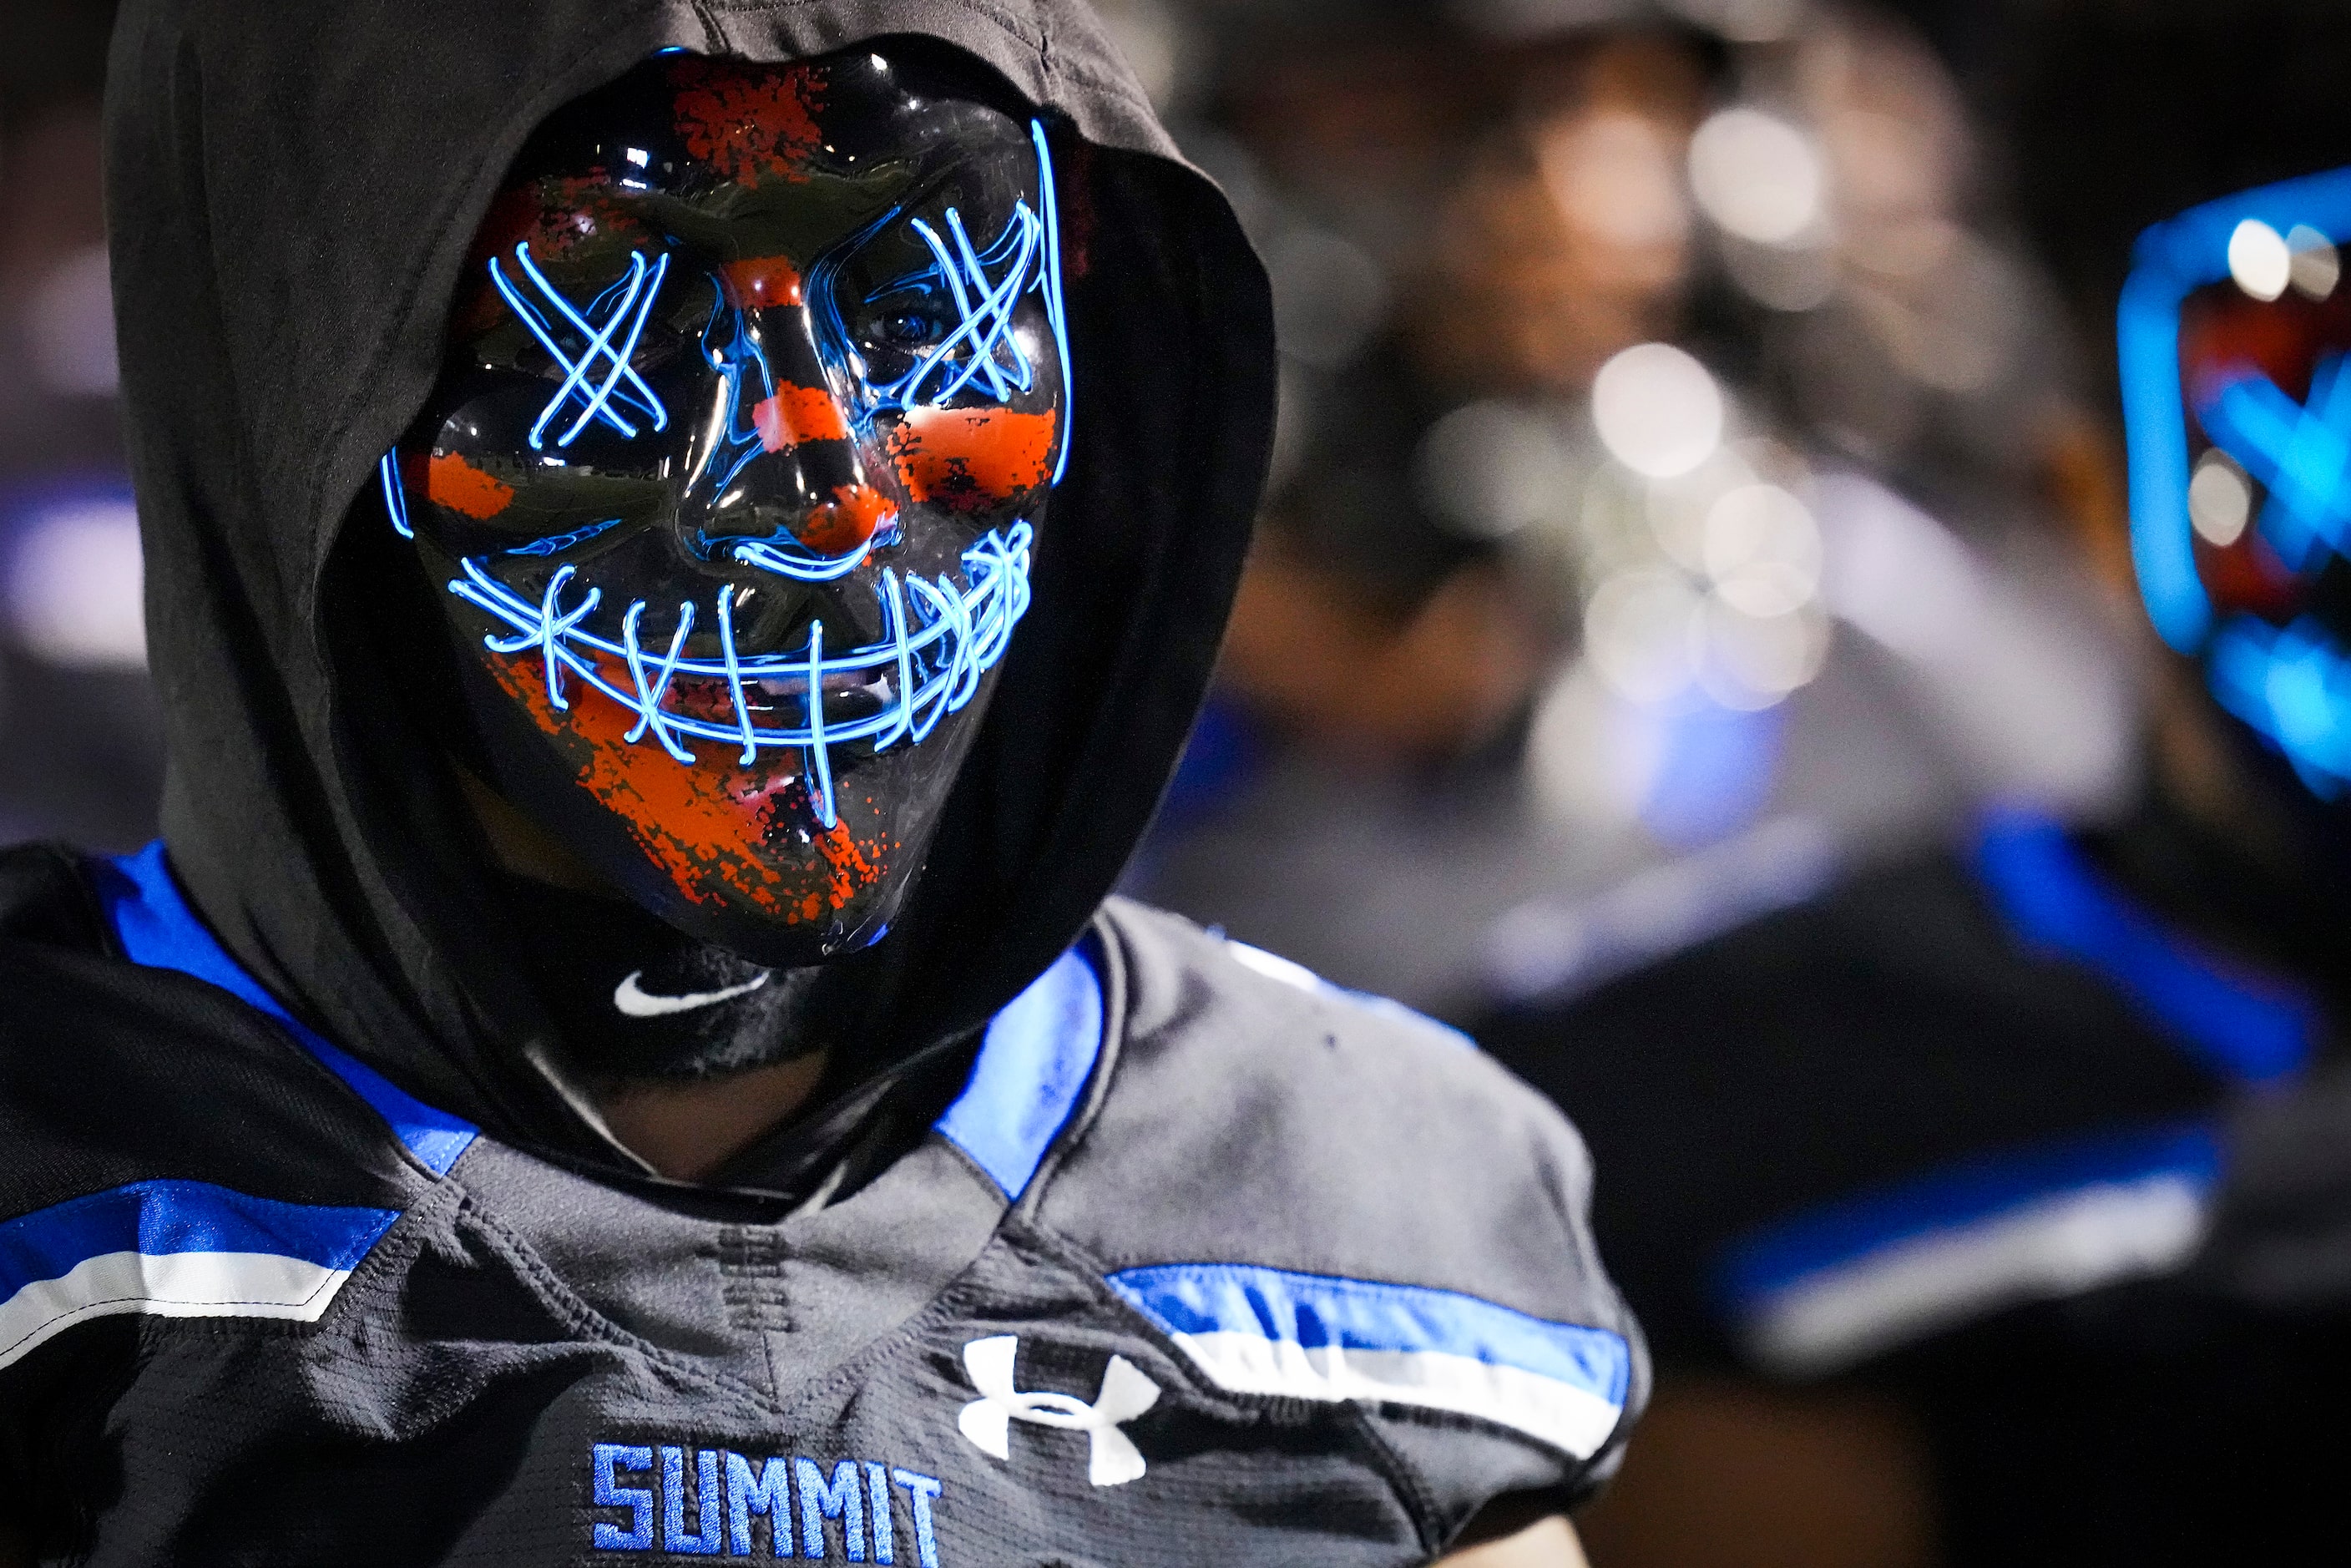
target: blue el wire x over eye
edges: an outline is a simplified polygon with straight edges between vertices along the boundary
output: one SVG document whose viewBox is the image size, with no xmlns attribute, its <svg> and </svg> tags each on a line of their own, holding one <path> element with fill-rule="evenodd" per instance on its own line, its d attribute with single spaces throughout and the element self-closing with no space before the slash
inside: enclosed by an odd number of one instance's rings
<svg viewBox="0 0 2351 1568">
<path fill-rule="evenodd" d="M 517 319 L 524 323 L 566 374 L 528 435 L 532 449 L 543 450 L 545 431 L 576 395 L 582 402 L 580 413 L 556 444 L 567 449 L 591 421 L 601 418 L 628 439 L 640 434 L 622 410 L 649 418 L 655 432 L 667 428 L 666 407 L 633 368 L 632 359 L 670 266 L 670 256 L 663 255 L 649 267 L 642 252 L 631 252 L 629 272 L 592 302 L 584 316 L 544 277 L 525 242 L 516 246 L 515 260 L 538 294 L 584 342 L 576 361 L 567 353 L 552 324 L 507 277 L 494 256 L 488 264 L 491 279 Z"/>
<path fill-rule="evenodd" d="M 2324 548 L 2341 554 L 2351 549 L 2351 376 L 2345 376 L 2346 355 L 2335 353 L 2322 357 L 2315 369 L 2307 402 L 2299 403 L 2265 375 L 2249 371 L 2231 379 L 2199 405 L 2199 423 L 2213 443 L 2263 485 L 2271 497 L 2261 520 L 2261 535 L 2291 570 L 2307 570 Z"/>
</svg>

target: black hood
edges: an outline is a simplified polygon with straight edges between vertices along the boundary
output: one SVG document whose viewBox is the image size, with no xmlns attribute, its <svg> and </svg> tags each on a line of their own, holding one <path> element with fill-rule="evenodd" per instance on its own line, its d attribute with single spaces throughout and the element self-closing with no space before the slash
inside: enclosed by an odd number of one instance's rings
<svg viewBox="0 0 2351 1568">
<path fill-rule="evenodd" d="M 865 1078 L 973 1031 L 1071 944 L 1112 886 L 1155 808 L 1205 689 L 1244 553 L 1272 426 L 1273 338 L 1263 276 L 1220 194 L 1182 162 L 1081 0 L 414 0 L 400 5 L 237 0 L 130 0 L 116 31 L 108 112 L 109 193 L 123 378 L 145 550 L 151 663 L 168 716 L 164 837 L 181 881 L 224 942 L 296 1013 L 412 1091 L 507 1138 L 601 1160 L 615 1155 L 541 1070 L 549 1024 L 507 948 L 477 834 L 456 803 L 416 686 L 369 619 L 393 564 L 363 488 L 437 378 L 447 312 L 478 223 L 517 150 L 549 111 L 669 46 L 771 63 L 893 37 L 925 36 L 984 61 L 1044 115 L 1058 141 L 1075 382 L 1075 450 L 1035 567 L 1035 596 L 920 884 L 890 937 L 856 959 L 870 984 L 856 1074 Z"/>
</svg>

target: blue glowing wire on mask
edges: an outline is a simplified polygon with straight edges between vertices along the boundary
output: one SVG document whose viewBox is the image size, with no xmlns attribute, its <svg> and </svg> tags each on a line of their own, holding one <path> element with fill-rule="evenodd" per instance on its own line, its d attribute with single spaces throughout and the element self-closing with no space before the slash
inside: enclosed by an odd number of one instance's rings
<svg viewBox="0 0 2351 1568">
<path fill-rule="evenodd" d="M 919 745 L 946 716 L 969 705 L 985 675 L 999 662 L 1030 602 L 1029 567 L 1033 531 L 1026 522 L 987 533 L 961 554 L 965 585 L 883 568 L 874 590 L 885 623 L 882 641 L 828 654 L 821 621 L 811 625 L 806 644 L 791 652 L 745 656 L 737 649 L 732 585 L 722 588 L 716 602 L 722 655 L 716 660 L 686 658 L 684 649 L 697 614 L 692 602 L 682 603 L 665 653 L 649 653 L 640 635 L 645 603 L 640 599 L 623 614 L 620 638 L 601 637 L 585 627 L 602 597 L 593 586 L 568 608 L 563 598 L 578 574 L 569 564 L 559 569 L 538 599 L 524 595 L 487 574 L 484 557 L 466 557 L 450 591 L 510 628 L 512 635 L 486 637 L 484 645 L 499 655 L 536 653 L 542 659 L 549 702 L 558 711 L 569 708 L 566 674 L 637 716 L 629 742 L 651 737 L 682 765 L 697 761 L 684 741 L 701 739 L 740 744 L 739 762 L 749 766 L 762 750 L 800 750 L 818 820 L 828 830 L 839 821 L 831 784 L 832 747 L 864 741 L 879 753 L 904 739 Z M 665 707 L 680 677 L 724 684 L 733 712 L 729 723 Z M 878 679 L 889 692 L 881 712 L 838 725 L 827 724 L 822 710 L 825 688 L 871 690 Z M 798 696 L 803 708 L 801 725 L 762 727 L 747 692 L 755 685 L 769 695 Z M 625 686 L 606 676 L 605 664 L 617 664 L 628 673 Z"/>
<path fill-rule="evenodd" d="M 2206 668 L 2210 688 L 2224 708 L 2272 742 L 2294 769 L 2304 785 L 2321 800 L 2336 800 L 2351 787 L 2351 658 L 2324 628 L 2305 617 L 2281 630 L 2252 616 L 2238 616 L 2223 623 L 2214 636 Z"/>
<path fill-rule="evenodd" d="M 726 421 L 715 458 L 727 460 L 731 465 L 712 488 L 723 496 L 747 465 L 768 450 L 764 434 L 744 411 L 777 392 L 776 378 L 738 311 L 733 313 L 736 333 L 724 346 L 712 347 L 712 337 L 725 310 L 723 294 L 718 297 L 703 333 L 703 355 L 726 383 Z M 894 517 L 852 550 L 835 555 L 810 550 L 787 532 L 770 539 L 737 540 L 731 553 L 738 561 L 798 581 L 818 583 L 837 580 L 863 565 L 873 549 L 897 541 Z M 747 372 L 758 374 L 757 397 L 747 397 L 744 383 Z"/>
<path fill-rule="evenodd" d="M 1075 396 L 1062 277 L 1061 242 L 1054 169 L 1045 129 L 1040 120 L 1032 120 L 1031 132 L 1038 157 L 1044 229 L 1043 278 L 1041 284 L 1050 328 L 1054 335 L 1063 383 L 1061 443 L 1051 483 L 1058 487 L 1066 472 L 1071 447 L 1071 435 Z"/>
<path fill-rule="evenodd" d="M 540 656 L 551 707 L 569 711 L 564 672 L 637 716 L 627 743 L 651 738 L 683 766 L 695 763 L 687 739 L 735 742 L 747 767 L 764 750 L 799 750 L 817 820 L 828 831 L 837 825 L 832 748 L 862 741 L 876 754 L 902 742 L 922 744 L 944 717 L 971 703 L 1029 604 L 1030 525 L 987 534 L 961 554 L 965 586 L 883 568 L 874 590 L 885 623 L 882 641 L 828 655 L 822 622 L 812 622 L 801 650 L 745 657 L 736 646 L 734 587 L 722 587 L 715 603 L 722 656 L 716 661 L 684 656 L 697 607 L 684 601 L 665 653 L 651 656 L 641 641 L 644 600 L 624 611 L 618 641 L 586 629 L 603 595 L 595 586 L 566 607 L 576 568 L 560 566 L 536 601 L 489 576 L 484 557 L 465 558 L 449 591 L 503 622 L 513 634 L 484 639 L 492 653 Z M 866 387 L 867 413 L 941 406 L 981 382 L 998 403 L 1033 388 L 1036 371 L 1015 330 L 1019 305 L 1039 293 L 1061 365 L 1061 437 L 1050 485 L 1065 476 L 1071 450 L 1070 351 L 1053 163 L 1043 123 L 1032 120 L 1042 214 L 1020 201 L 1003 232 L 984 251 L 974 246 L 956 208 L 945 213 L 946 234 L 919 218 L 910 225 L 933 256 L 933 267 L 890 287 L 935 286 L 956 302 L 956 324 L 894 383 Z M 514 255 L 524 278 L 582 344 L 576 356 L 565 350 L 556 320 L 530 302 L 493 257 L 488 269 L 500 295 L 564 375 L 528 434 L 534 451 L 575 398 L 581 406 L 556 445 L 566 448 L 597 419 L 631 439 L 641 434 L 632 415 L 667 428 L 667 408 L 633 369 L 633 356 L 671 263 L 632 252 L 629 272 L 580 312 L 540 271 L 525 244 Z M 792 580 L 820 584 L 846 577 L 897 536 L 887 527 L 853 550 L 832 556 L 811 551 L 789 534 L 735 542 L 735 560 Z M 712 350 L 706 326 L 703 351 L 730 383 L 728 444 L 747 446 L 736 471 L 762 450 L 756 424 L 741 421 L 743 354 Z M 664 706 L 678 679 L 724 681 L 733 722 L 723 724 Z M 824 685 L 862 678 L 854 690 L 881 685 L 889 695 L 879 713 L 833 726 L 823 716 Z M 801 698 L 799 727 L 758 725 L 748 688 Z M 617 518 L 500 552 L 547 558 L 606 531 Z M 400 536 L 413 538 L 394 453 L 381 461 L 387 508 Z M 629 674 L 626 687 L 608 678 L 599 660 L 618 662 Z M 773 377 L 754 345 L 764 392 L 774 395 Z"/>
<path fill-rule="evenodd" d="M 380 462 L 380 480 L 386 509 L 392 527 L 399 537 L 408 539 L 415 538 L 409 517 L 404 483 L 398 465 L 396 450 L 386 453 Z"/>
<path fill-rule="evenodd" d="M 1031 121 L 1043 214 L 1019 201 L 1004 230 L 983 252 L 973 246 L 958 209 L 949 207 L 943 217 L 948 235 L 918 217 L 908 225 L 934 257 L 930 268 L 883 285 L 866 298 L 866 305 L 910 289 L 939 292 L 953 303 L 956 321 L 942 340 L 921 350 L 913 368 L 894 382 L 864 389 L 865 420 L 883 413 L 946 406 L 982 377 L 997 402 L 1034 388 L 1036 371 L 1016 332 L 1018 306 L 1032 292 L 1040 296 L 1063 375 L 1059 445 L 1050 483 L 1058 486 L 1066 471 L 1071 440 L 1070 351 L 1061 273 L 1054 166 L 1042 121 Z M 790 536 L 737 542 L 733 552 L 737 561 L 803 582 L 824 582 L 847 575 L 890 540 L 879 532 L 852 551 L 831 557 L 810 550 Z M 706 348 L 705 352 L 725 374 L 740 375 L 725 354 Z M 824 296 L 825 269 L 819 269 L 815 294 Z M 732 442 L 752 440 L 729 429 Z M 847 336 L 836 316 L 834 329 Z"/>
<path fill-rule="evenodd" d="M 653 431 L 667 429 L 666 406 L 632 367 L 634 352 L 671 264 L 665 254 L 649 265 L 642 252 L 632 251 L 629 273 L 597 298 L 584 317 L 540 271 L 525 242 L 517 245 L 514 256 L 526 278 L 584 344 L 576 360 L 565 350 L 555 327 L 507 276 L 494 256 L 487 266 L 494 285 L 513 313 L 535 337 L 566 375 L 528 434 L 532 450 L 543 450 L 545 433 L 576 394 L 583 402 L 580 413 L 555 444 L 567 450 L 590 422 L 601 419 L 625 438 L 636 438 L 640 430 L 626 415 L 631 411 L 651 421 Z M 609 367 L 601 382 L 590 384 L 601 362 Z"/>
<path fill-rule="evenodd" d="M 589 541 L 619 526 L 622 518 L 611 518 L 562 534 L 540 538 L 501 552 L 507 556 L 550 557 Z"/>
<path fill-rule="evenodd" d="M 944 288 L 954 302 L 957 323 L 945 340 L 922 352 L 914 368 L 898 382 L 874 390 L 884 407 L 942 406 L 984 374 L 989 394 L 1000 402 L 1033 385 L 1034 369 L 1014 331 L 1015 313 L 1039 252 L 1042 224 L 1024 202 L 1018 207 L 999 241 L 984 255 L 974 251 L 957 210 L 950 207 L 945 216 L 955 245 L 952 250 L 932 225 L 917 217 L 909 227 L 933 254 L 934 267 L 877 290 L 876 298 L 909 289 Z M 923 384 L 935 375 L 939 383 L 926 399 Z"/>
<path fill-rule="evenodd" d="M 2301 572 L 2317 562 L 2323 549 L 2342 555 L 2351 545 L 2351 375 L 2346 375 L 2346 356 L 2337 353 L 2323 357 L 2314 370 L 2308 401 L 2297 402 L 2266 376 L 2249 371 L 2227 381 L 2198 402 L 2198 416 L 2206 434 L 2270 492 L 2261 521 L 2262 535 L 2290 570 Z"/>
<path fill-rule="evenodd" d="M 1035 370 L 1016 332 L 1018 307 L 1031 292 L 1040 295 L 1067 382 L 1069 372 L 1068 332 L 1061 281 L 1055 172 L 1042 123 L 1032 120 L 1032 141 L 1037 152 L 1041 215 L 1025 201 L 1018 204 L 1004 231 L 984 252 L 974 247 L 957 208 L 945 213 L 946 234 L 921 218 L 908 225 L 932 256 L 931 267 L 881 286 L 865 303 L 910 290 L 941 294 L 953 302 L 955 321 L 945 339 L 920 350 L 912 368 L 896 381 L 871 389 L 876 407 L 892 410 L 944 405 L 982 377 L 997 402 L 1033 388 Z M 1053 477 L 1058 482 L 1066 461 L 1069 428 L 1067 395 L 1063 397 L 1061 449 Z"/>
<path fill-rule="evenodd" d="M 2196 560 L 2189 434 L 2199 432 L 2268 491 L 2254 535 L 2285 570 L 2305 578 L 2351 552 L 2351 378 L 2342 353 L 2322 355 L 2314 365 L 2309 396 L 2300 402 L 2251 364 L 2218 367 L 2218 375 L 2182 376 L 2182 313 L 2192 294 L 2232 278 L 2231 245 L 2244 225 L 2261 224 L 2280 235 L 2311 228 L 2338 246 L 2351 238 L 2351 170 L 2337 170 L 2206 204 L 2149 230 L 2139 239 L 2119 310 L 2119 345 L 2130 459 L 2133 549 L 2144 600 L 2157 629 L 2175 649 L 2201 662 L 2208 688 L 2224 708 L 2274 746 L 2314 795 L 2331 801 L 2351 789 L 2351 658 L 2327 628 L 2307 614 L 2283 627 L 2251 612 L 2224 613 L 2206 587 Z"/>
</svg>

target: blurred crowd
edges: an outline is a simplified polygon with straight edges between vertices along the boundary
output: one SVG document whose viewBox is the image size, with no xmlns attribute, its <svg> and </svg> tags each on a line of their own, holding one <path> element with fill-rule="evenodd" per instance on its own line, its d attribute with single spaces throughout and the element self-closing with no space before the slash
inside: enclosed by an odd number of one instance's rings
<svg viewBox="0 0 2351 1568">
<path fill-rule="evenodd" d="M 2051 482 L 2082 430 L 2079 369 L 2053 291 L 2004 217 L 1954 77 L 1913 27 L 1875 11 L 1797 5 L 1176 6 L 1129 0 L 1112 8 L 1201 162 L 1236 194 L 1273 273 L 1285 361 L 1283 423 L 1259 549 L 1229 641 L 1223 685 L 1137 890 L 1343 979 L 1458 1018 L 1500 995 L 1565 994 L 1744 914 L 1803 896 L 1836 862 L 1888 852 L 1997 797 L 2082 810 L 2117 795 L 2131 765 L 2128 667 L 2050 528 Z"/>
<path fill-rule="evenodd" d="M 159 721 L 145 675 L 137 525 L 123 467 L 100 186 L 99 104 L 111 5 L 86 0 L 12 0 L 0 10 L 0 833 L 9 841 L 52 836 L 122 851 L 150 837 L 160 784 Z"/>
<path fill-rule="evenodd" d="M 2294 874 L 2244 870 L 2202 829 L 2232 775 L 2156 655 L 2130 584 L 2111 311 L 2131 235 L 2168 186 L 2116 150 L 2196 69 L 2184 46 L 2121 68 L 2097 28 L 2138 26 L 2130 5 L 2024 0 L 1097 0 L 1183 147 L 1231 195 L 1271 273 L 1282 352 L 1281 420 L 1261 525 L 1212 702 L 1127 890 L 1320 972 L 1463 1025 L 1563 1102 L 1598 1154 L 1602 1245 L 1656 1341 L 1665 1389 L 1618 1494 L 1587 1527 L 1599 1564 L 2122 1561 L 2030 1520 L 2116 1481 L 2093 1524 L 2194 1470 L 2177 1449 L 2195 1424 L 2299 1426 L 2346 1359 L 2226 1310 L 2126 1293 L 2184 1266 L 2204 1229 L 2205 1189 L 2153 1165 L 2092 1184 L 2149 1196 L 2139 1208 L 2067 1209 L 2062 1237 L 1847 1298 L 1708 1286 L 1791 1242 L 1773 1225 L 2017 1152 L 2206 1123 L 2258 1071 L 2156 1067 L 2168 994 L 2079 932 L 2182 923 L 2232 951 L 2256 950 L 2328 1009 L 2338 920 Z M 149 833 L 162 772 L 141 639 L 136 522 L 122 472 L 97 162 L 106 6 L 96 0 L 9 0 L 0 17 L 0 834 L 127 848 Z M 2212 74 L 2300 69 L 2282 36 L 2258 28 Z M 2285 995 L 2180 943 L 2199 985 Z M 2307 170 L 2351 158 L 2330 125 L 2307 141 Z M 2053 952 L 2112 982 L 2093 997 L 2044 961 Z M 2261 885 L 2243 917 L 2211 890 Z M 2195 1387 L 2140 1396 L 2191 1364 Z"/>
</svg>

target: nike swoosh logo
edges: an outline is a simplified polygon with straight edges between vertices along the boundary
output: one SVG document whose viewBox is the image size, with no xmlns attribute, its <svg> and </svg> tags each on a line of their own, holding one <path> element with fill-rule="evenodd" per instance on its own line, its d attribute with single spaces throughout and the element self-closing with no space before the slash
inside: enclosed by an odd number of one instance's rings
<svg viewBox="0 0 2351 1568">
<path fill-rule="evenodd" d="M 672 997 L 649 994 L 641 988 L 642 971 L 635 971 L 624 978 L 614 990 L 613 1004 L 617 1010 L 629 1018 L 648 1019 L 675 1015 L 707 1008 L 747 995 L 764 987 L 771 977 L 764 973 L 743 984 L 716 991 Z"/>
</svg>

